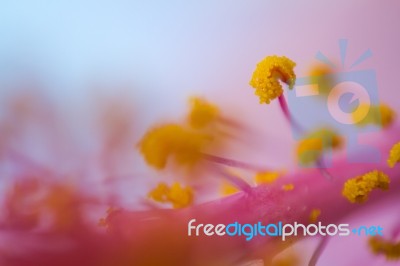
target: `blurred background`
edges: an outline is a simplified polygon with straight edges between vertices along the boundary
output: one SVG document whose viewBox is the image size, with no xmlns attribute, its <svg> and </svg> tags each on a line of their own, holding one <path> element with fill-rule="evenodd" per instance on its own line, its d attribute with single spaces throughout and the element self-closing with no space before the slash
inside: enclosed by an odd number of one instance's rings
<svg viewBox="0 0 400 266">
<path fill-rule="evenodd" d="M 396 65 L 399 61 L 399 34 L 397 30 L 399 5 L 396 1 L 325 1 L 254 1 L 250 4 L 242 1 L 203 1 L 199 2 L 173 1 L 166 3 L 162 1 L 84 1 L 6 1 L 1 1 L 0 18 L 0 59 L 2 93 L 8 85 L 34 77 L 52 96 L 62 102 L 78 102 L 87 98 L 88 90 L 98 84 L 113 89 L 129 86 L 133 92 L 137 108 L 143 108 L 142 116 L 157 118 L 158 114 L 177 110 L 187 96 L 194 93 L 218 96 L 225 95 L 224 99 L 234 102 L 252 100 L 248 82 L 256 62 L 270 54 L 286 55 L 296 61 L 298 75 L 303 73 L 312 62 L 317 51 L 322 51 L 331 58 L 339 60 L 338 39 L 346 37 L 349 41 L 349 60 L 352 61 L 368 48 L 372 50 L 373 56 L 363 67 L 376 69 L 382 96 L 390 105 L 395 105 L 386 92 L 395 87 Z"/>
<path fill-rule="evenodd" d="M 161 1 L 84 1 L 71 1 L 2 1 L 0 12 L 0 69 L 2 93 L 8 85 L 34 78 L 55 98 L 62 102 L 78 103 L 94 96 L 89 91 L 98 85 L 114 91 L 121 87 L 129 87 L 133 93 L 135 105 L 142 110 L 142 116 L 156 118 L 163 113 L 170 113 L 179 108 L 189 95 L 194 93 L 211 95 L 215 98 L 222 95 L 229 102 L 242 104 L 249 100 L 253 103 L 248 83 L 255 64 L 265 56 L 271 54 L 286 55 L 298 63 L 296 70 L 300 76 L 313 61 L 317 51 L 321 51 L 334 60 L 339 58 L 337 39 L 349 38 L 349 60 L 353 60 L 369 47 L 374 54 L 363 67 L 376 69 L 382 97 L 391 105 L 395 105 L 388 92 L 395 86 L 396 68 L 400 56 L 398 50 L 400 39 L 396 26 L 400 20 L 397 15 L 400 8 L 396 1 L 332 1 L 328 2 L 312 1 L 254 1 L 250 4 L 242 1 L 204 1 L 200 2 L 176 1 L 165 3 Z"/>
<path fill-rule="evenodd" d="M 101 154 L 99 144 L 105 140 L 121 148 L 115 167 L 120 175 L 133 172 L 144 173 L 147 169 L 135 150 L 136 143 L 147 129 L 153 124 L 181 118 L 186 110 L 188 96 L 199 95 L 217 104 L 230 116 L 235 117 L 254 133 L 251 138 L 262 144 L 231 147 L 234 159 L 247 159 L 281 168 L 293 164 L 292 150 L 293 140 L 290 129 L 281 114 L 277 104 L 260 105 L 248 83 L 257 62 L 269 54 L 285 55 L 297 63 L 296 72 L 298 77 L 307 76 L 310 68 L 316 61 L 315 56 L 319 50 L 334 62 L 340 62 L 339 39 L 348 39 L 347 64 L 353 63 L 367 48 L 372 51 L 373 56 L 358 66 L 358 69 L 372 69 L 376 71 L 380 100 L 400 111 L 397 87 L 400 39 L 400 5 L 398 1 L 347 0 L 325 1 L 312 0 L 254 1 L 139 1 L 117 0 L 24 1 L 0 0 L 0 118 L 17 131 L 30 136 L 22 142 L 14 140 L 13 147 L 27 153 L 38 162 L 44 162 L 67 174 L 78 165 L 84 167 L 90 160 L 88 154 Z M 55 139 L 40 135 L 34 127 L 43 122 L 58 130 L 52 133 Z M 126 193 L 145 195 L 140 185 L 136 183 L 120 189 Z M 26 128 L 22 121 L 30 114 L 43 119 Z M 61 157 L 53 156 L 55 150 L 44 152 L 41 144 L 52 142 Z M 103 166 L 97 168 L 81 170 L 94 179 Z M 8 164 L 2 164 L 1 170 L 5 176 L 10 173 Z M 4 141 L 12 141 L 4 137 L 14 131 L 8 129 L 2 131 Z M 69 138 L 72 142 L 59 143 L 61 136 Z"/>
<path fill-rule="evenodd" d="M 203 1 L 101 1 L 1 1 L 0 16 L 0 91 L 2 99 L 20 87 L 35 84 L 58 105 L 73 109 L 86 107 L 88 102 L 101 94 L 119 96 L 127 100 L 138 115 L 135 122 L 137 131 L 140 136 L 148 125 L 160 120 L 181 114 L 189 95 L 200 95 L 226 107 L 240 108 L 241 118 L 268 132 L 273 138 L 286 138 L 290 135 L 284 120 L 276 118 L 278 106 L 266 107 L 258 104 L 248 83 L 256 63 L 269 54 L 286 55 L 297 63 L 296 72 L 299 77 L 306 75 L 309 68 L 315 61 L 316 52 L 321 51 L 333 61 L 340 60 L 338 40 L 342 38 L 348 39 L 348 61 L 352 62 L 367 49 L 371 49 L 373 56 L 360 65 L 360 69 L 375 69 L 377 76 L 380 98 L 392 106 L 398 106 L 396 97 L 392 97 L 396 90 L 396 67 L 400 59 L 399 47 L 400 39 L 398 30 L 400 5 L 395 1 L 319 1 L 315 0 L 295 1 Z M 274 129 L 268 128 L 268 123 L 274 119 Z M 288 160 L 287 156 L 279 156 L 279 160 Z M 289 145 L 281 148 L 289 150 Z M 79 109 L 81 114 L 86 111 Z"/>
</svg>

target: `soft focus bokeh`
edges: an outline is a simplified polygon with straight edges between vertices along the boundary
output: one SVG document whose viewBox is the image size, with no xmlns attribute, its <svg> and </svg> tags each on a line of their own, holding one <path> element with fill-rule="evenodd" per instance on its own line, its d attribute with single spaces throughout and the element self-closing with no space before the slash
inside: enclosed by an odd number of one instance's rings
<svg viewBox="0 0 400 266">
<path fill-rule="evenodd" d="M 284 170 L 297 166 L 292 152 L 295 139 L 276 102 L 267 106 L 259 104 L 249 83 L 256 64 L 267 55 L 285 55 L 297 63 L 295 70 L 298 77 L 308 77 L 311 67 L 317 63 L 315 56 L 319 50 L 335 63 L 340 63 L 339 39 L 348 39 L 348 50 L 344 69 L 349 66 L 366 50 L 372 50 L 372 56 L 358 66 L 358 70 L 371 69 L 376 72 L 379 101 L 388 104 L 399 114 L 398 72 L 400 39 L 400 1 L 345 0 L 327 1 L 310 0 L 258 1 L 138 1 L 118 0 L 22 1 L 2 0 L 0 4 L 0 120 L 3 124 L 0 133 L 0 186 L 1 194 L 6 194 L 16 176 L 24 181 L 24 168 L 9 162 L 14 160 L 23 165 L 37 164 L 32 178 L 52 170 L 60 174 L 55 177 L 80 187 L 88 197 L 98 194 L 103 205 L 89 215 L 94 221 L 105 213 L 105 206 L 114 203 L 129 209 L 140 210 L 153 207 L 144 202 L 148 191 L 157 184 L 160 173 L 148 168 L 137 150 L 138 141 L 152 125 L 184 118 L 189 96 L 198 95 L 216 104 L 230 117 L 241 125 L 240 137 L 225 149 L 230 158 Z M 365 248 L 362 244 L 352 252 L 361 254 L 346 260 L 346 249 L 336 238 L 321 258 L 320 265 L 352 265 L 364 263 Z M 315 241 L 306 240 L 297 250 L 310 256 L 316 245 Z M 197 202 L 214 199 L 215 195 L 205 193 Z M 175 173 L 165 172 L 166 180 L 172 180 Z M 206 190 L 205 182 L 198 182 L 199 190 Z M 3 146 L 10 146 L 14 150 L 2 150 Z M 7 152 L 13 156 L 2 159 Z M 4 237 L 0 242 L 0 247 L 5 243 Z M 365 217 L 371 221 L 377 217 Z"/>
<path fill-rule="evenodd" d="M 399 4 L 395 1 L 344 1 L 255 1 L 251 3 L 240 1 L 204 1 L 197 3 L 182 1 L 165 2 L 159 1 L 84 1 L 19 1 L 2 1 L 0 12 L 0 31 L 2 38 L 0 45 L 0 61 L 2 92 L 7 89 L 7 85 L 34 79 L 61 105 L 82 106 L 98 92 L 98 87 L 120 94 L 126 93 L 120 88 L 129 88 L 132 95 L 132 104 L 136 110 L 143 128 L 158 119 L 182 112 L 183 104 L 189 95 L 196 94 L 206 95 L 219 103 L 235 107 L 244 106 L 241 110 L 243 117 L 263 130 L 267 130 L 268 121 L 275 119 L 274 130 L 268 129 L 268 133 L 275 138 L 286 138 L 285 122 L 276 119 L 277 106 L 269 108 L 256 104 L 248 84 L 255 63 L 265 56 L 271 54 L 285 55 L 297 62 L 296 73 L 300 76 L 305 76 L 310 66 L 316 62 L 315 55 L 320 50 L 335 61 L 339 61 L 338 39 L 346 37 L 349 41 L 348 59 L 352 62 L 363 52 L 370 48 L 374 56 L 362 64 L 362 69 L 376 69 L 380 97 L 391 106 L 397 107 L 396 97 L 392 97 L 396 90 L 396 68 L 400 55 L 398 51 L 400 39 L 397 31 Z M 253 118 L 261 116 L 265 123 Z M 283 155 L 279 160 L 286 160 Z"/>
</svg>

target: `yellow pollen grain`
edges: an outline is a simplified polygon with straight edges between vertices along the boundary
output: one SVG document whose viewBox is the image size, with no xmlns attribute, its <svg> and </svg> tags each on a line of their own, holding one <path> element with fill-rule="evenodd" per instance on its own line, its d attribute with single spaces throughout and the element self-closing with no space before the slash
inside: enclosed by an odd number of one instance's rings
<svg viewBox="0 0 400 266">
<path fill-rule="evenodd" d="M 226 196 L 234 194 L 240 191 L 239 190 L 239 189 L 231 184 L 227 182 L 223 182 L 221 186 L 221 187 L 220 191 L 222 195 Z"/>
<path fill-rule="evenodd" d="M 329 150 L 333 150 L 338 149 L 342 146 L 343 142 L 342 137 L 333 130 L 329 128 L 321 128 L 306 135 L 303 139 L 299 141 L 296 147 L 296 156 L 299 163 L 304 166 L 313 164 L 321 157 L 323 153 Z"/>
<path fill-rule="evenodd" d="M 328 95 L 331 90 L 334 86 L 335 82 L 334 73 L 334 69 L 331 67 L 327 65 L 323 64 L 316 64 L 318 65 L 313 65 L 308 74 L 309 78 L 310 84 L 316 84 L 319 86 L 315 87 L 314 86 L 313 92 L 316 95 L 324 96 Z"/>
<path fill-rule="evenodd" d="M 352 113 L 353 119 L 357 126 L 362 127 L 369 125 L 376 125 L 381 127 L 386 128 L 393 124 L 395 119 L 396 115 L 395 111 L 389 106 L 385 104 L 373 105 L 365 104 L 361 104 L 357 109 L 357 110 Z"/>
<path fill-rule="evenodd" d="M 387 161 L 388 164 L 390 168 L 393 168 L 396 164 L 400 162 L 400 142 L 396 143 L 391 149 L 389 153 L 389 157 Z"/>
<path fill-rule="evenodd" d="M 349 202 L 354 203 L 363 203 L 368 200 L 369 195 L 371 191 L 375 189 L 388 190 L 390 181 L 389 177 L 384 173 L 378 170 L 374 170 L 363 175 L 347 180 L 344 185 L 342 192 L 342 194 Z"/>
<path fill-rule="evenodd" d="M 191 205 L 193 201 L 193 190 L 189 187 L 182 187 L 177 181 L 170 186 L 162 182 L 157 185 L 157 187 L 152 190 L 148 193 L 148 197 L 158 202 L 165 203 L 171 203 L 174 208 L 183 208 Z"/>
<path fill-rule="evenodd" d="M 211 124 L 217 120 L 219 115 L 219 111 L 218 107 L 208 102 L 201 98 L 197 97 L 193 97 L 189 99 L 190 106 L 191 108 L 187 118 L 189 125 L 194 128 L 198 129 L 203 128 Z"/>
<path fill-rule="evenodd" d="M 368 242 L 369 246 L 374 254 L 379 255 L 383 255 L 389 260 L 399 260 L 400 258 L 400 241 L 395 242 L 383 239 L 382 237 L 375 236 L 370 238 Z"/>
<path fill-rule="evenodd" d="M 260 172 L 255 175 L 254 179 L 257 184 L 270 184 L 274 182 L 280 177 L 280 173 L 276 171 L 269 171 L 265 172 Z"/>
<path fill-rule="evenodd" d="M 201 151 L 204 146 L 212 141 L 212 136 L 205 134 L 196 132 L 177 124 L 166 124 L 149 130 L 139 142 L 139 149 L 147 164 L 157 169 L 164 169 L 169 158 L 171 158 L 178 164 L 191 166 L 198 162 L 201 158 Z"/>
<path fill-rule="evenodd" d="M 310 223 L 315 223 L 317 222 L 319 217 L 321 213 L 321 210 L 319 209 L 312 209 L 310 213 L 309 219 Z"/>
<path fill-rule="evenodd" d="M 294 184 L 289 183 L 291 184 L 286 184 L 282 186 L 282 189 L 285 191 L 292 191 L 294 188 Z"/>
<path fill-rule="evenodd" d="M 295 62 L 284 56 L 278 56 L 274 55 L 272 56 L 268 56 L 258 63 L 255 70 L 249 83 L 255 90 L 255 95 L 259 96 L 260 103 L 264 103 L 269 104 L 271 100 L 272 100 L 282 95 L 283 89 L 280 81 L 289 85 L 289 89 L 293 88 L 295 82 L 296 76 L 294 72 Z"/>
</svg>

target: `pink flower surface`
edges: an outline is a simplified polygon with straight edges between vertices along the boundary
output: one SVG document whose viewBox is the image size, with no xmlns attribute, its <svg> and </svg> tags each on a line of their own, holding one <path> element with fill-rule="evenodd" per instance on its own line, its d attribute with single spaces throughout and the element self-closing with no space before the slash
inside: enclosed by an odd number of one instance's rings
<svg viewBox="0 0 400 266">
<path fill-rule="evenodd" d="M 321 213 L 317 220 L 324 224 L 347 222 L 351 223 L 355 217 L 373 217 L 373 210 L 379 209 L 392 213 L 397 209 L 398 196 L 400 191 L 400 167 L 389 168 L 386 159 L 392 146 L 398 139 L 400 128 L 397 123 L 362 142 L 379 150 L 383 156 L 379 162 L 354 164 L 348 161 L 347 155 L 340 155 L 335 158 L 329 172 L 333 179 L 328 179 L 319 168 L 299 169 L 285 174 L 271 184 L 263 184 L 246 189 L 233 195 L 201 203 L 182 209 L 163 209 L 149 205 L 145 210 L 136 210 L 125 208 L 114 197 L 118 191 L 112 191 L 113 197 L 105 198 L 93 191 L 84 179 L 70 182 L 57 178 L 57 174 L 49 170 L 41 169 L 30 172 L 31 166 L 27 165 L 18 182 L 11 182 L 3 202 L 5 212 L 2 216 L 0 255 L 2 265 L 12 266 L 39 265 L 221 265 L 240 265 L 250 261 L 260 260 L 269 263 L 279 252 L 306 237 L 288 237 L 284 242 L 280 237 L 256 236 L 249 242 L 244 236 L 188 236 L 188 222 L 196 218 L 196 224 L 227 224 L 236 222 L 243 223 L 302 223 L 308 226 L 311 210 L 318 209 Z M 386 191 L 373 191 L 366 203 L 358 204 L 350 203 L 341 193 L 346 180 L 373 170 L 384 171 L 390 178 L 390 189 Z M 384 228 L 388 235 L 398 229 L 398 217 L 385 217 L 395 221 Z M 18 164 L 23 156 L 10 156 L 11 152 L 6 154 L 13 162 Z M 293 189 L 287 190 L 283 189 L 284 184 L 291 184 Z M 346 246 L 346 238 L 335 241 Z M 112 207 L 104 217 L 104 210 L 107 205 Z M 326 251 L 336 247 L 327 243 Z M 110 187 L 112 182 L 99 181 Z M 210 171 L 215 168 L 204 166 Z M 97 222 L 101 215 L 105 218 Z M 350 156 L 363 156 L 356 153 Z M 28 163 L 26 158 L 21 163 Z"/>
</svg>

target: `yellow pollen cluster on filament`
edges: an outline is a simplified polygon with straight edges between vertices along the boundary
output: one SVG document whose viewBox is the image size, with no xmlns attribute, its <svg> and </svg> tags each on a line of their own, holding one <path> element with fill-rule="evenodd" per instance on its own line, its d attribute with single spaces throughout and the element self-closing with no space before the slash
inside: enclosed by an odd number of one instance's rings
<svg viewBox="0 0 400 266">
<path fill-rule="evenodd" d="M 286 184 L 282 185 L 282 189 L 285 191 L 291 191 L 295 188 L 294 185 L 295 184 L 288 183 L 290 184 Z"/>
<path fill-rule="evenodd" d="M 255 94 L 260 98 L 260 103 L 264 103 L 269 104 L 271 100 L 272 100 L 282 95 L 283 91 L 282 86 L 280 82 L 281 81 L 289 86 L 289 90 L 293 88 L 295 82 L 296 76 L 294 72 L 295 62 L 284 56 L 268 56 L 258 63 L 249 84 L 255 89 Z"/>
<path fill-rule="evenodd" d="M 381 237 L 374 236 L 376 237 L 370 237 L 368 244 L 374 254 L 379 255 L 383 255 L 389 260 L 399 260 L 400 258 L 400 241 L 396 242 L 388 240 L 386 240 Z"/>
<path fill-rule="evenodd" d="M 270 184 L 274 182 L 280 177 L 280 173 L 276 171 L 269 171 L 265 172 L 260 172 L 255 175 L 254 179 L 257 184 Z"/>
<path fill-rule="evenodd" d="M 234 194 L 240 191 L 239 189 L 230 183 L 226 182 L 223 182 L 221 186 L 221 187 L 220 191 L 223 196 L 226 196 Z"/>
<path fill-rule="evenodd" d="M 350 179 L 345 182 L 344 187 L 342 191 L 342 195 L 352 203 L 362 203 L 368 200 L 369 195 L 371 191 L 375 189 L 388 190 L 390 181 L 389 177 L 384 173 L 378 170 L 374 170 L 363 175 Z"/>
<path fill-rule="evenodd" d="M 318 84 L 318 86 L 312 87 L 312 92 L 316 95 L 324 96 L 328 95 L 331 90 L 334 86 L 335 79 L 334 75 L 334 71 L 333 68 L 327 65 L 323 64 L 315 64 L 317 65 L 313 65 L 308 74 L 310 84 Z"/>
<path fill-rule="evenodd" d="M 312 209 L 310 213 L 309 219 L 310 223 L 315 223 L 317 222 L 319 217 L 321 214 L 321 210 L 319 209 Z"/>
<path fill-rule="evenodd" d="M 189 101 L 191 107 L 187 118 L 189 125 L 194 128 L 198 129 L 203 128 L 211 124 L 217 120 L 219 116 L 220 112 L 218 107 L 198 97 L 192 97 Z"/>
<path fill-rule="evenodd" d="M 177 181 L 170 186 L 163 182 L 158 184 L 159 185 L 148 193 L 148 197 L 158 202 L 165 203 L 171 203 L 174 208 L 183 208 L 191 205 L 193 201 L 193 191 L 189 186 L 185 187 L 181 186 Z"/>
<path fill-rule="evenodd" d="M 201 158 L 201 149 L 212 141 L 212 136 L 207 134 L 196 132 L 177 124 L 166 124 L 150 130 L 145 135 L 139 143 L 139 148 L 141 153 L 149 165 L 157 169 L 164 169 L 169 158 L 171 158 L 180 165 L 186 165 L 191 166 L 198 162 Z"/>
<path fill-rule="evenodd" d="M 296 155 L 298 162 L 302 165 L 309 165 L 315 163 L 322 155 L 325 151 L 338 149 L 342 146 L 343 142 L 342 138 L 333 130 L 328 128 L 322 128 L 311 133 L 307 135 L 301 140 L 298 143 L 296 147 Z"/>
<path fill-rule="evenodd" d="M 353 119 L 357 126 L 362 127 L 369 125 L 375 125 L 384 128 L 386 128 L 393 124 L 394 120 L 395 120 L 396 114 L 392 108 L 385 104 L 373 105 L 365 104 L 361 104 L 356 111 L 352 113 Z"/>
<path fill-rule="evenodd" d="M 389 167 L 393 168 L 396 164 L 400 162 L 400 142 L 399 142 L 393 146 L 390 151 L 388 160 L 387 161 Z"/>
</svg>

